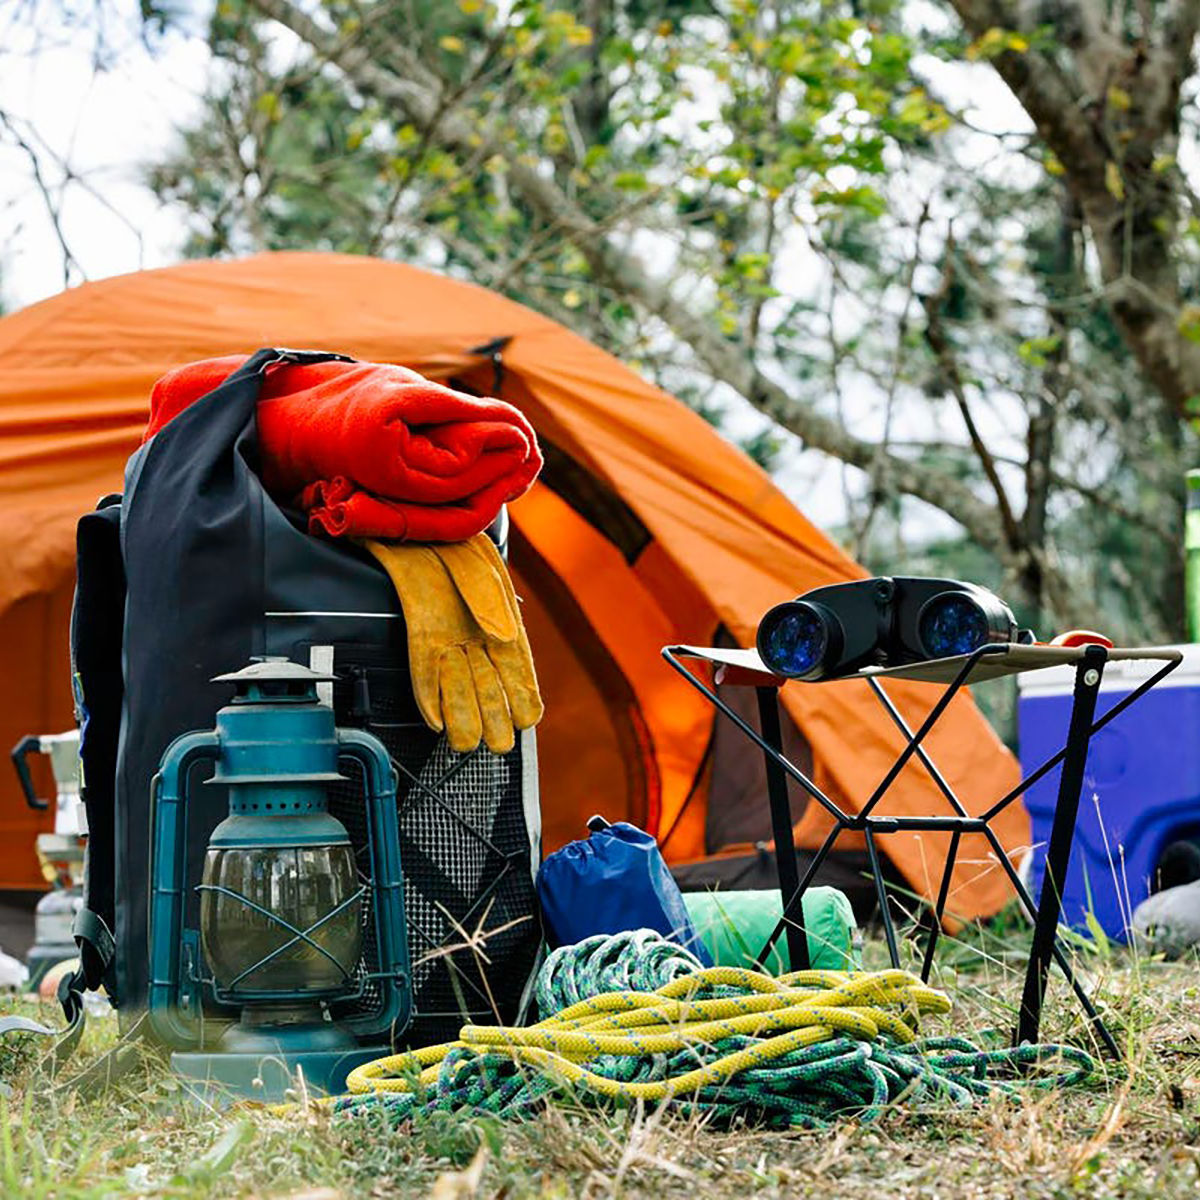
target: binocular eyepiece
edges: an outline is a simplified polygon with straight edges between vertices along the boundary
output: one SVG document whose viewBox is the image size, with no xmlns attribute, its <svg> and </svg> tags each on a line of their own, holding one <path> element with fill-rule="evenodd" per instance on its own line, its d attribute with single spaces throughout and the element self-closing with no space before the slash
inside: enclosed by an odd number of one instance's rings
<svg viewBox="0 0 1200 1200">
<path fill-rule="evenodd" d="M 1032 633 L 1019 630 L 1011 610 L 995 594 L 973 584 L 952 580 L 912 577 L 880 577 L 819 588 L 770 609 L 760 621 L 757 636 L 757 652 L 770 671 L 788 678 L 811 681 L 847 676 L 868 665 L 894 666 L 970 653 L 988 643 L 1033 642 Z"/>
</svg>

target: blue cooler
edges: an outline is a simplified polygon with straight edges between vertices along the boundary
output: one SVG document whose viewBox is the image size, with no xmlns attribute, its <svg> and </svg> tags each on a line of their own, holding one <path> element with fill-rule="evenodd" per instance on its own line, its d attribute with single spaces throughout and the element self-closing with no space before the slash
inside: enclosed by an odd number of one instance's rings
<svg viewBox="0 0 1200 1200">
<path fill-rule="evenodd" d="M 1086 767 L 1075 836 L 1063 898 L 1063 922 L 1086 931 L 1085 914 L 1091 911 L 1107 935 L 1124 941 L 1131 910 L 1150 893 L 1150 880 L 1164 848 L 1173 841 L 1200 837 L 1200 645 L 1185 645 L 1183 663 L 1093 738 Z M 1034 671 L 1019 677 L 1018 725 L 1022 771 L 1027 775 L 1064 746 L 1070 717 L 1075 670 L 1073 666 Z M 1032 819 L 1033 853 L 1030 886 L 1035 899 L 1040 896 L 1061 771 L 1060 766 L 1028 790 L 1025 800 Z M 1107 663 L 1097 704 L 1098 717 L 1164 665 L 1156 660 Z"/>
</svg>

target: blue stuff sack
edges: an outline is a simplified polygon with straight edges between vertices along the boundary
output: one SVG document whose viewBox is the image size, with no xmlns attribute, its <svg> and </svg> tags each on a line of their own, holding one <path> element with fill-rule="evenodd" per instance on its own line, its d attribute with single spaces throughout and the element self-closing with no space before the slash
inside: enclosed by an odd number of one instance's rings
<svg viewBox="0 0 1200 1200">
<path fill-rule="evenodd" d="M 537 891 L 543 914 L 548 940 L 553 946 L 573 944 L 597 934 L 611 934 L 650 928 L 689 950 L 708 967 L 713 961 L 693 924 L 680 891 L 660 853 L 654 838 L 631 824 L 620 822 L 594 830 L 588 839 L 571 842 L 545 859 L 537 878 Z"/>
</svg>

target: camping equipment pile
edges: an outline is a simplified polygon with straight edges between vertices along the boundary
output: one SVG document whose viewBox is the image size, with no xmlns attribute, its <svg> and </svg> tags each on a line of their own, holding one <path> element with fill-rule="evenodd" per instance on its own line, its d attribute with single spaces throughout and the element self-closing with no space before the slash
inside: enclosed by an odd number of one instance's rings
<svg viewBox="0 0 1200 1200">
<path fill-rule="evenodd" d="M 147 1031 L 144 1012 L 185 1076 L 266 1097 L 283 1094 L 292 1060 L 336 1091 L 352 1066 L 400 1044 L 420 1044 L 450 1037 L 467 1019 L 518 1019 L 539 951 L 533 884 L 538 830 L 532 725 L 542 714 L 532 659 L 500 547 L 482 539 L 503 540 L 502 499 L 527 488 L 539 460 L 532 433 L 517 410 L 324 352 L 261 350 L 198 396 L 183 368 L 154 429 L 128 463 L 125 490 L 79 520 L 77 599 L 72 623 L 90 832 L 87 890 L 79 924 L 82 963 L 61 994 L 70 1019 L 82 1018 L 82 992 L 104 986 L 128 1036 Z M 296 506 L 308 485 L 336 478 L 340 470 L 362 491 L 383 486 L 434 524 L 443 501 L 464 540 L 398 547 L 397 564 L 415 550 L 426 586 L 399 592 L 378 558 L 352 537 L 332 537 Z M 491 981 L 462 936 L 485 929 Z M 272 405 L 295 421 L 263 437 L 261 413 Z M 409 426 L 401 410 L 430 420 L 438 403 L 445 422 Z M 249 1060 L 278 1060 L 272 1071 L 241 1070 Z"/>
<path fill-rule="evenodd" d="M 921 1019 L 949 1011 L 949 998 L 904 971 L 798 970 L 779 974 L 712 963 L 652 835 L 623 823 L 596 828 L 596 843 L 560 852 L 564 881 L 596 890 L 596 902 L 561 904 L 549 926 L 562 942 L 531 981 L 535 820 L 520 793 L 516 844 L 498 848 L 497 778 L 543 711 L 530 646 L 494 526 L 504 504 L 528 491 L 543 463 L 533 429 L 517 409 L 428 381 L 410 371 L 319 352 L 263 351 L 246 361 L 208 360 L 173 371 L 156 385 L 145 442 L 128 467 L 126 496 L 81 520 L 81 595 L 99 579 L 83 546 L 102 527 L 110 576 L 122 576 L 109 601 L 128 636 L 116 700 L 141 699 L 160 666 L 195 644 L 192 678 L 166 691 L 156 710 L 121 708 L 119 746 L 82 749 L 116 770 L 97 790 L 121 816 L 116 879 L 89 876 L 89 906 L 99 885 L 116 911 L 115 938 L 67 984 L 72 998 L 102 977 L 127 1014 L 148 996 L 150 1029 L 175 1052 L 172 1065 L 207 1098 L 222 1091 L 266 1101 L 283 1094 L 295 1069 L 323 1091 L 350 1090 L 331 1103 L 338 1113 L 463 1111 L 522 1117 L 564 1094 L 592 1103 L 662 1102 L 718 1120 L 813 1128 L 849 1116 L 870 1121 L 898 1102 L 969 1106 L 982 1096 L 1079 1081 L 1096 1069 L 1087 1053 L 1067 1046 L 982 1050 L 959 1038 L 922 1037 Z M 431 1032 L 453 1014 L 428 1008 L 414 981 L 421 967 L 463 950 L 424 934 L 419 908 L 436 906 L 474 954 L 470 921 L 487 922 L 498 879 L 528 876 L 501 925 L 481 941 L 528 921 L 520 946 L 499 965 L 500 1003 L 478 962 L 476 992 L 492 1006 L 497 1024 L 485 1024 L 458 959 L 445 970 L 460 1019 L 458 1040 L 436 1044 Z M 268 651 L 249 667 L 214 679 L 236 690 L 209 733 L 191 721 L 210 654 L 227 657 L 245 643 Z M 123 876 L 142 826 L 130 805 L 158 763 L 150 788 L 156 872 L 149 888 Z M 404 652 L 385 636 L 361 662 L 361 639 L 325 620 L 403 617 Z M 599 919 L 632 899 L 686 946 L 619 914 L 596 936 L 566 939 L 567 918 Z M 411 724 L 378 703 L 384 692 L 438 738 L 414 756 L 394 734 Z M 202 760 L 215 764 L 217 791 L 200 801 L 189 775 Z M 82 708 L 115 700 L 81 673 Z M 343 758 L 356 764 L 362 787 L 338 796 Z M 105 920 L 86 908 L 94 949 L 104 944 Z M 413 805 L 428 796 L 437 821 L 412 823 Z M 234 562 L 262 570 L 249 587 L 226 570 Z M 150 962 L 138 957 L 139 922 L 149 926 Z M 597 847 L 633 852 L 614 871 Z M 83 620 L 74 632 L 94 645 L 103 631 Z M 151 618 L 170 608 L 184 618 L 176 629 Z M 531 992 L 541 1020 L 524 1025 Z M 283 1064 L 264 1084 L 268 1059 Z M 1010 633 L 1000 611 L 994 636 Z"/>
</svg>

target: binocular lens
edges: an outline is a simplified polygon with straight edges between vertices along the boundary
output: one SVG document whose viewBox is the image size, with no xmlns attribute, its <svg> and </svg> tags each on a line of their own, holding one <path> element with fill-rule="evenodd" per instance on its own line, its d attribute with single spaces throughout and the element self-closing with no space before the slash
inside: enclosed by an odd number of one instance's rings
<svg viewBox="0 0 1200 1200">
<path fill-rule="evenodd" d="M 990 640 L 989 620 L 976 601 L 961 593 L 948 592 L 936 597 L 928 602 L 920 614 L 918 625 L 919 638 L 927 654 L 932 658 L 941 658 L 970 653 Z"/>
<path fill-rule="evenodd" d="M 758 652 L 764 663 L 776 674 L 791 678 L 802 678 L 821 667 L 828 643 L 828 631 L 825 621 L 810 605 L 792 602 L 779 606 L 768 614 L 760 624 L 758 639 Z"/>
</svg>

